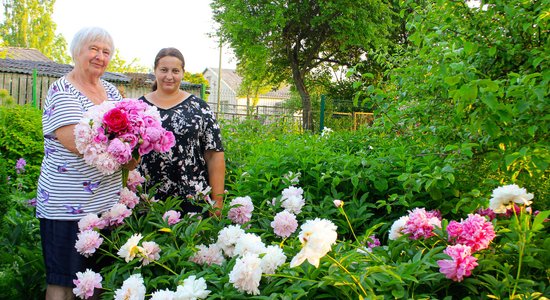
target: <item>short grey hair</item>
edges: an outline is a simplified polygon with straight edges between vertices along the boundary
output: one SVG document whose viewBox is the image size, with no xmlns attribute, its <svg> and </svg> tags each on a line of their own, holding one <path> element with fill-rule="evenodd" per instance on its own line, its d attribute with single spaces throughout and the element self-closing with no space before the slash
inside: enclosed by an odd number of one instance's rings
<svg viewBox="0 0 550 300">
<path fill-rule="evenodd" d="M 71 55 L 74 61 L 82 49 L 83 46 L 89 43 L 94 42 L 101 42 L 105 43 L 109 45 L 111 49 L 110 55 L 111 59 L 115 50 L 114 46 L 114 42 L 111 36 L 105 29 L 98 27 L 86 27 L 79 30 L 75 35 L 71 43 L 70 48 Z"/>
</svg>

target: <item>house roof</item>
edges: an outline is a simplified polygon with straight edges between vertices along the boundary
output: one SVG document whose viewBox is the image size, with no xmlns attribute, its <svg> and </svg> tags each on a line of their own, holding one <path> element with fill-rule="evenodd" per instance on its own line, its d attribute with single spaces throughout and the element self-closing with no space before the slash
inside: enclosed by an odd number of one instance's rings
<svg viewBox="0 0 550 300">
<path fill-rule="evenodd" d="M 230 88 L 237 94 L 239 88 L 242 81 L 242 77 L 238 75 L 235 69 L 225 69 L 221 68 L 221 80 Z M 275 98 L 288 99 L 290 96 L 290 86 L 286 85 L 281 88 L 259 95 L 260 98 Z M 203 74 L 208 70 L 218 77 L 218 68 L 210 67 L 203 72 Z"/>
<path fill-rule="evenodd" d="M 52 61 L 39 61 L 27 60 L 5 59 L 0 59 L 0 72 L 5 73 L 32 74 L 34 69 L 36 69 L 38 75 L 46 76 L 59 77 L 63 76 L 73 69 L 73 66 L 65 64 L 59 64 Z M 102 78 L 110 82 L 130 83 L 130 78 L 122 74 L 117 73 L 105 72 Z"/>
<path fill-rule="evenodd" d="M 47 57 L 37 49 L 30 48 L 10 47 L 4 47 L 0 48 L 0 52 L 6 51 L 6 58 L 10 59 L 36 61 L 51 62 L 52 60 Z"/>
</svg>

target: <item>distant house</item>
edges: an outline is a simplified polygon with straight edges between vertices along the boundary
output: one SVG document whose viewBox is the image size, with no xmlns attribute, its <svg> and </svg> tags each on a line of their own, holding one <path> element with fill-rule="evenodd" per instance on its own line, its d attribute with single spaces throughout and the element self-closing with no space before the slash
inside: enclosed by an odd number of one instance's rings
<svg viewBox="0 0 550 300">
<path fill-rule="evenodd" d="M 10 47 L 6 48 L 0 48 L 0 52 L 6 52 L 6 58 L 0 58 L 0 89 L 6 89 L 18 104 L 34 103 L 38 107 L 42 107 L 50 85 L 56 80 L 66 74 L 73 69 L 72 65 L 56 63 L 49 59 L 39 51 L 35 49 Z M 124 97 L 131 98 L 137 98 L 151 91 L 151 85 L 155 78 L 153 74 L 143 74 L 137 73 L 125 74 L 105 72 L 102 78 L 116 86 Z M 182 82 L 182 88 L 199 95 L 201 91 L 201 85 Z M 36 98 L 32 97 L 35 90 Z"/>
<path fill-rule="evenodd" d="M 239 96 L 239 89 L 243 78 L 239 76 L 234 69 L 221 69 L 221 80 L 218 80 L 219 69 L 208 67 L 203 72 L 203 76 L 209 83 L 210 88 L 209 93 L 208 102 L 212 109 L 216 111 L 218 103 L 218 90 L 220 95 L 219 99 L 220 105 L 220 112 L 227 114 L 245 115 L 250 104 L 245 96 Z M 283 88 L 259 95 L 258 100 L 254 108 L 258 114 L 263 114 L 267 115 L 274 114 L 279 114 L 282 103 L 290 98 L 290 86 L 285 86 Z M 220 87 L 218 88 L 218 81 L 220 81 Z"/>
</svg>

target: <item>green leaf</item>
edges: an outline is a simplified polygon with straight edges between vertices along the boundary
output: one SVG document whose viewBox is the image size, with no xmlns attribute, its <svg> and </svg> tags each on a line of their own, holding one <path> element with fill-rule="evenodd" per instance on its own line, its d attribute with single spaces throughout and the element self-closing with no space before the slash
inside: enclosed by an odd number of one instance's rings
<svg viewBox="0 0 550 300">
<path fill-rule="evenodd" d="M 550 210 L 546 210 L 548 211 L 543 211 L 538 213 L 533 222 L 532 229 L 533 232 L 536 232 L 541 230 L 544 228 L 544 224 L 543 224 L 550 214 Z"/>
<path fill-rule="evenodd" d="M 482 102 L 488 106 L 490 110 L 495 111 L 498 109 L 499 105 L 499 103 L 493 93 L 490 93 L 485 95 L 481 98 Z"/>
<path fill-rule="evenodd" d="M 445 77 L 444 81 L 451 86 L 453 86 L 459 83 L 462 77 L 461 75 L 457 75 L 453 76 Z"/>
<path fill-rule="evenodd" d="M 377 179 L 374 181 L 374 185 L 377 190 L 381 192 L 386 191 L 388 188 L 388 183 L 386 179 L 384 178 L 379 178 L 381 179 Z"/>
</svg>

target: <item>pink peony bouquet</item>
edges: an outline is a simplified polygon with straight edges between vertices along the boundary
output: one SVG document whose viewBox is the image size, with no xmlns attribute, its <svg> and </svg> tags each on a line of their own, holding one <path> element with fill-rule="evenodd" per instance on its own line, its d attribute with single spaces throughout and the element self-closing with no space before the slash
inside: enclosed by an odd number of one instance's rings
<svg viewBox="0 0 550 300">
<path fill-rule="evenodd" d="M 93 107 L 86 112 L 81 120 L 76 126 L 74 131 L 76 140 L 76 147 L 88 164 L 94 166 L 104 174 L 112 174 L 133 158 L 137 159 L 141 156 L 152 151 L 164 153 L 169 151 L 171 147 L 175 145 L 175 138 L 172 132 L 166 130 L 162 127 L 160 116 L 156 107 L 147 104 L 140 100 L 134 99 L 125 99 L 118 102 L 106 101 L 99 105 Z"/>
</svg>

